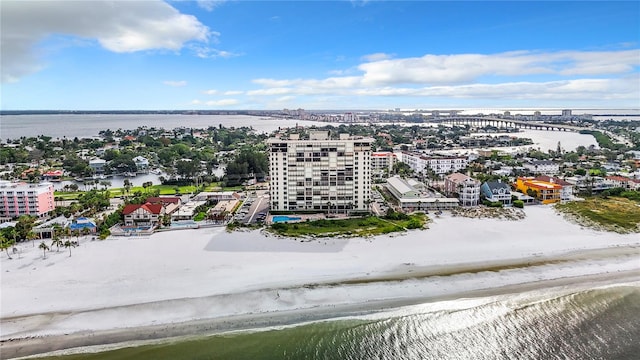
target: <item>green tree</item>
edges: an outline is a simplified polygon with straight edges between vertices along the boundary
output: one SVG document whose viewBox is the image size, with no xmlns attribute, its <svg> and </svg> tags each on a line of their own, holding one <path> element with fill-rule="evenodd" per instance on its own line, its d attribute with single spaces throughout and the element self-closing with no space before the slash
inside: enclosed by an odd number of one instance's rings
<svg viewBox="0 0 640 360">
<path fill-rule="evenodd" d="M 47 258 L 46 257 L 46 251 L 50 250 L 49 249 L 49 248 L 43 240 L 38 247 L 43 250 L 43 259 Z"/>
<path fill-rule="evenodd" d="M 63 245 L 64 245 L 64 247 L 69 249 L 69 255 L 71 258 L 71 248 L 77 246 L 77 242 L 69 241 L 71 240 L 66 240 Z"/>
<path fill-rule="evenodd" d="M 8 249 L 13 246 L 15 242 L 13 239 L 9 239 L 5 237 L 1 232 L 0 234 L 0 248 L 6 251 L 7 257 L 8 255 L 8 259 L 12 259 L 12 258 L 9 253 Z"/>
<path fill-rule="evenodd" d="M 63 242 L 60 238 L 59 235 L 54 232 L 52 241 L 51 245 L 52 247 L 55 246 L 57 247 L 57 252 L 59 252 L 59 248 L 62 244 L 63 246 Z"/>
</svg>

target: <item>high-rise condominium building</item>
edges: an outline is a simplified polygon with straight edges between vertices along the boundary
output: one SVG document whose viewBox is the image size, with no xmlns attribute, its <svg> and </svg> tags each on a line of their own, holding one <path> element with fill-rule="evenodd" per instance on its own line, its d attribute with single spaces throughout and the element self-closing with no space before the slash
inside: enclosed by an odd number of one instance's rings
<svg viewBox="0 0 640 360">
<path fill-rule="evenodd" d="M 353 211 L 368 211 L 370 200 L 371 176 L 371 145 L 374 139 L 339 134 L 338 138 L 332 139 L 328 131 L 311 131 L 307 139 L 300 139 L 299 134 L 291 134 L 288 139 L 272 138 L 268 140 L 269 147 L 271 211 L 324 211 L 330 213 L 347 213 Z"/>
<path fill-rule="evenodd" d="M 28 215 L 42 217 L 46 215 L 55 208 L 54 199 L 54 191 L 53 184 L 47 182 L 38 184 L 16 183 L 5 181 L 0 181 L 0 218 L 14 218 L 23 215 Z"/>
</svg>

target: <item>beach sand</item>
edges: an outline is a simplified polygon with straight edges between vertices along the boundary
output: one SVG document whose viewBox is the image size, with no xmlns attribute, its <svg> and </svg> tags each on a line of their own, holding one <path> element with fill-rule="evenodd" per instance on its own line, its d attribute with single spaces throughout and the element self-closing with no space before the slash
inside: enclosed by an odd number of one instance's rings
<svg viewBox="0 0 640 360">
<path fill-rule="evenodd" d="M 591 230 L 567 221 L 549 206 L 527 207 L 525 220 L 472 219 L 444 216 L 435 218 L 428 229 L 396 235 L 367 238 L 302 240 L 270 236 L 258 231 L 228 233 L 222 228 L 172 231 L 139 238 L 116 238 L 103 241 L 85 241 L 69 255 L 65 250 L 48 252 L 45 260 L 42 251 L 28 243 L 20 245 L 20 255 L 9 261 L 4 253 L 1 258 L 0 351 L 3 359 L 81 346 L 109 344 L 285 325 L 364 313 L 416 303 L 581 283 L 631 281 L 640 280 L 640 240 L 637 234 L 616 234 Z"/>
</svg>

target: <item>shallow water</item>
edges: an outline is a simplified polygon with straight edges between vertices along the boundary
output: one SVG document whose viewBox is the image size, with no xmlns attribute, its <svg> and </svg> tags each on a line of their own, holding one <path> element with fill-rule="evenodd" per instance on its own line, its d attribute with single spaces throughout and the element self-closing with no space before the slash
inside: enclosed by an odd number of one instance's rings
<svg viewBox="0 0 640 360">
<path fill-rule="evenodd" d="M 637 284 L 577 290 L 557 289 L 517 294 L 439 302 L 405 307 L 374 315 L 327 321 L 261 331 L 230 333 L 187 340 L 125 348 L 90 354 L 86 353 L 46 358 L 51 359 L 309 359 L 637 359 L 640 349 L 640 289 Z"/>
</svg>

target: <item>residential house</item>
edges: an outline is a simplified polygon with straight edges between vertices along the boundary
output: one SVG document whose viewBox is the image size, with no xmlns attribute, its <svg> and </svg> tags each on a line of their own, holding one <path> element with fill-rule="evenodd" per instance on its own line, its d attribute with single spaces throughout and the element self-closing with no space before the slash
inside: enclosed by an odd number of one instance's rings
<svg viewBox="0 0 640 360">
<path fill-rule="evenodd" d="M 124 220 L 125 226 L 149 226 L 154 227 L 160 224 L 161 218 L 165 213 L 162 204 L 157 204 L 146 203 L 144 204 L 130 204 L 125 206 L 123 210 Z"/>
<path fill-rule="evenodd" d="M 146 199 L 146 203 L 155 204 L 161 204 L 164 208 L 165 214 L 171 214 L 177 210 L 181 206 L 182 202 L 181 197 L 150 197 Z"/>
<path fill-rule="evenodd" d="M 511 187 L 507 184 L 503 182 L 499 181 L 491 181 L 485 182 L 481 185 L 481 190 L 482 194 L 488 201 L 493 202 L 499 202 L 506 206 L 510 206 L 512 202 L 511 193 Z"/>
<path fill-rule="evenodd" d="M 622 176 L 608 176 L 605 178 L 605 182 L 613 187 L 619 187 L 628 190 L 638 190 L 640 187 L 640 181 L 638 180 Z"/>
<path fill-rule="evenodd" d="M 479 181 L 461 173 L 454 173 L 445 177 L 444 184 L 444 190 L 446 195 L 451 196 L 456 196 L 459 200 L 459 204 L 462 206 L 477 206 L 479 202 L 480 192 L 480 183 Z"/>
<path fill-rule="evenodd" d="M 146 171 L 149 167 L 149 160 L 146 158 L 142 156 L 137 156 L 132 159 L 136 166 L 139 172 L 140 171 Z"/>
<path fill-rule="evenodd" d="M 104 173 L 105 169 L 104 169 L 107 163 L 107 161 L 103 159 L 97 158 L 89 160 L 89 167 L 94 170 L 95 174 L 100 174 Z"/>
<path fill-rule="evenodd" d="M 574 185 L 569 182 L 557 177 L 554 177 L 545 175 L 541 175 L 536 177 L 535 179 L 560 185 L 562 188 L 560 194 L 560 199 L 563 201 L 571 201 L 574 197 Z"/>
<path fill-rule="evenodd" d="M 516 188 L 523 193 L 535 197 L 536 199 L 544 204 L 554 203 L 560 201 L 560 194 L 562 187 L 561 185 L 549 182 L 538 180 L 531 178 L 526 178 L 518 177 L 516 184 Z"/>
</svg>

